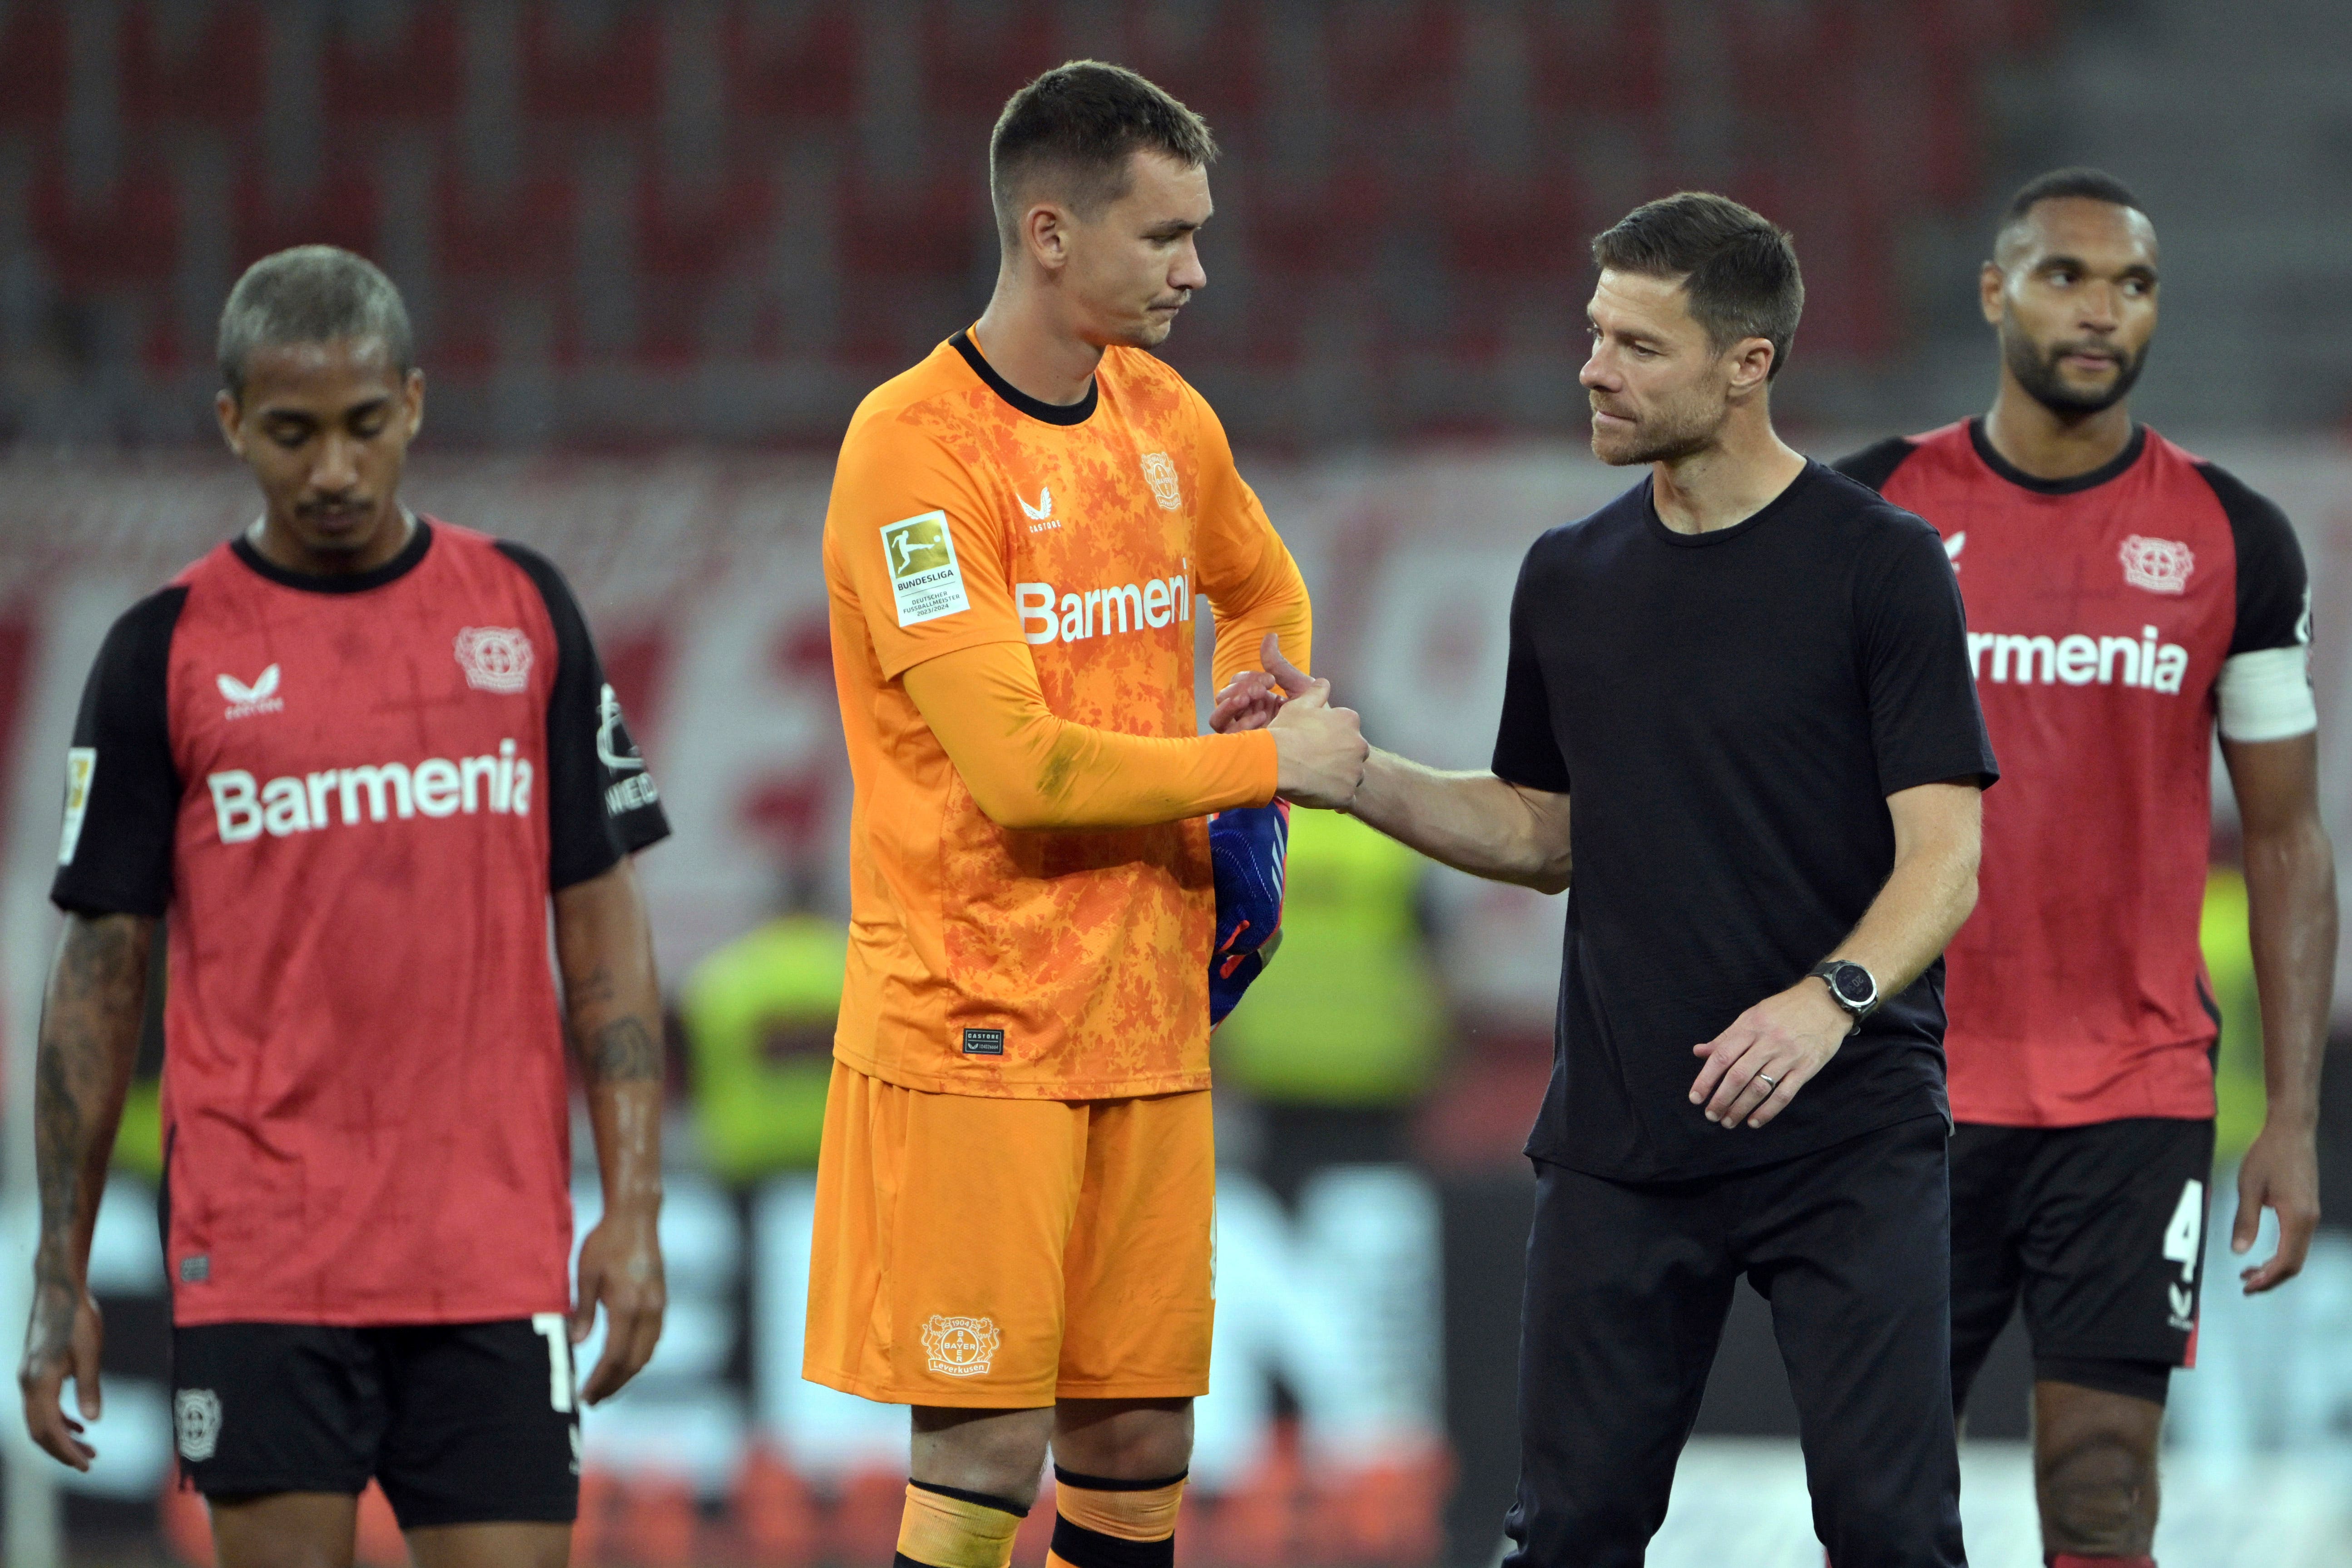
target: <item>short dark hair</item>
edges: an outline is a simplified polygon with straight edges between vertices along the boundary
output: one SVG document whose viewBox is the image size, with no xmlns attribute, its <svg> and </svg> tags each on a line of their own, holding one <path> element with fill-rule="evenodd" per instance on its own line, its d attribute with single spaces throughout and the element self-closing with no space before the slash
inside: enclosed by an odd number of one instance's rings
<svg viewBox="0 0 2352 1568">
<path fill-rule="evenodd" d="M 1712 192 L 1684 192 L 1640 205 L 1592 241 L 1591 255 L 1601 268 L 1682 281 L 1691 315 L 1706 331 L 1717 353 L 1746 337 L 1764 337 L 1774 350 L 1767 378 L 1776 377 L 1787 360 L 1803 305 L 1804 289 L 1791 237 L 1787 232 L 1746 206 Z"/>
<path fill-rule="evenodd" d="M 278 345 L 368 337 L 380 338 L 395 369 L 404 376 L 413 366 L 413 340 L 408 315 L 398 289 L 383 271 L 363 258 L 332 246 L 310 245 L 279 251 L 254 263 L 234 285 L 218 323 L 217 355 L 222 383 L 233 397 L 242 398 L 248 356 L 257 349 Z"/>
<path fill-rule="evenodd" d="M 1018 217 L 1015 187 L 1034 170 L 1050 166 L 1064 174 L 1070 205 L 1087 216 L 1126 194 L 1129 155 L 1139 149 L 1163 153 L 1192 168 L 1213 163 L 1218 150 L 1205 120 L 1164 90 L 1132 70 L 1091 59 L 1069 61 L 1045 72 L 1012 96 L 995 125 L 990 143 L 991 194 L 1002 237 L 1010 245 Z"/>
<path fill-rule="evenodd" d="M 2011 236 L 2029 218 L 2036 205 L 2053 199 L 2079 198 L 2110 204 L 2147 215 L 2134 193 L 2116 177 L 2094 167 L 2075 166 L 2049 171 L 2025 183 L 2010 201 L 1994 235 L 1996 258 Z"/>
<path fill-rule="evenodd" d="M 2003 215 L 2000 227 L 2003 232 L 2027 216 L 2037 204 L 2047 199 L 2084 198 L 2112 204 L 2146 213 L 2137 197 L 2121 181 L 2101 170 L 2076 165 L 2047 172 L 2025 183 L 2012 198 Z"/>
</svg>

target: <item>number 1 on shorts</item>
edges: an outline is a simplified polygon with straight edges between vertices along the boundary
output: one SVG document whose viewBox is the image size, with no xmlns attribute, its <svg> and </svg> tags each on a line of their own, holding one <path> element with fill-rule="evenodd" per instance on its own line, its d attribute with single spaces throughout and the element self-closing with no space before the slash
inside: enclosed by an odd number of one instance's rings
<svg viewBox="0 0 2352 1568">
<path fill-rule="evenodd" d="M 574 1407 L 573 1371 L 570 1350 L 567 1316 L 562 1313 L 536 1313 L 531 1320 L 533 1330 L 547 1341 L 549 1347 L 551 1408 L 560 1413 L 572 1413 Z"/>
</svg>

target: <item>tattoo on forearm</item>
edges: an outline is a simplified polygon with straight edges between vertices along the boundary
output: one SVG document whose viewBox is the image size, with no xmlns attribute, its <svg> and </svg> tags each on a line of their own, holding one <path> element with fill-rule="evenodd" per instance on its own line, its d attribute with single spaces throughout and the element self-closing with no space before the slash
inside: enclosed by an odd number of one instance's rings
<svg viewBox="0 0 2352 1568">
<path fill-rule="evenodd" d="M 616 981 L 610 964 L 599 963 L 585 974 L 569 982 L 566 986 L 567 1005 L 575 1012 L 612 1002 L 616 993 Z"/>
<path fill-rule="evenodd" d="M 74 1235 L 93 1209 L 110 1149 L 100 1146 L 110 1139 L 136 1047 L 153 924 L 130 917 L 76 918 L 68 925 L 51 977 L 37 1049 L 34 1120 L 42 1237 L 36 1261 L 37 1278 L 42 1284 L 67 1283 Z"/>
<path fill-rule="evenodd" d="M 593 1082 L 650 1081 L 663 1076 L 659 1043 L 642 1020 L 632 1015 L 604 1025 L 585 1041 L 582 1059 Z"/>
</svg>

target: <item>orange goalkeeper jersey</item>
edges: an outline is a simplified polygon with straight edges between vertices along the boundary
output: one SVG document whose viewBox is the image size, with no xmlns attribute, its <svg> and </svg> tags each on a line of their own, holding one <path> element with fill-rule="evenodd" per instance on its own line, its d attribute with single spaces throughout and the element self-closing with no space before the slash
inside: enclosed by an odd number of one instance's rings
<svg viewBox="0 0 2352 1568">
<path fill-rule="evenodd" d="M 1199 601 L 1215 606 L 1219 679 L 1249 664 L 1266 630 L 1304 667 L 1309 630 L 1307 598 L 1293 562 L 1234 464 L 1223 428 L 1202 397 L 1153 355 L 1117 346 L 1107 351 L 1087 400 L 1062 407 L 1026 397 L 996 374 L 967 332 L 866 398 L 845 437 L 827 516 L 824 550 L 835 677 L 855 787 L 851 830 L 852 931 L 835 1054 L 846 1066 L 905 1088 L 983 1096 L 1075 1100 L 1192 1091 L 1208 1084 L 1207 967 L 1215 912 L 1204 814 L 1271 798 L 1276 778 L 1271 736 L 1197 734 L 1193 643 Z M 907 689 L 908 669 L 987 645 L 1003 645 L 970 683 L 943 689 L 925 673 L 924 699 L 959 731 L 966 766 L 1012 764 L 1014 742 L 973 748 L 1016 725 L 971 724 L 966 705 L 995 701 L 1034 669 L 1043 724 L 1066 727 L 1033 763 L 1038 822 L 1010 827 L 991 818 Z M 1109 790 L 1068 771 L 1124 772 Z"/>
</svg>

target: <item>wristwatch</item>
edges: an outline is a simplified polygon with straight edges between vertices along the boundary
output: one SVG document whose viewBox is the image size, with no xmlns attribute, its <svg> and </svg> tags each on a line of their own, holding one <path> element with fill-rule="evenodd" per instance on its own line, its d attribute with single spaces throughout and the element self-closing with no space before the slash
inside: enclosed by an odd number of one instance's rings
<svg viewBox="0 0 2352 1568">
<path fill-rule="evenodd" d="M 1809 971 L 1809 974 L 1824 980 L 1832 999 L 1858 1023 L 1879 1006 L 1881 999 L 1875 980 L 1864 966 L 1855 962 L 1832 959 L 1824 961 Z"/>
</svg>

